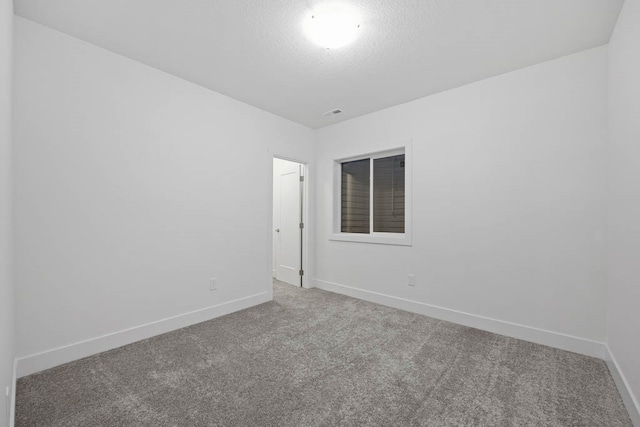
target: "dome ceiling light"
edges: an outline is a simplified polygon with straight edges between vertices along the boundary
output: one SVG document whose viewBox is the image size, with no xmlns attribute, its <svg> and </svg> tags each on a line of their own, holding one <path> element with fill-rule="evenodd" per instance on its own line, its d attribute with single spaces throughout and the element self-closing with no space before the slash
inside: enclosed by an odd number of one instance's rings
<svg viewBox="0 0 640 427">
<path fill-rule="evenodd" d="M 332 3 L 322 3 L 316 6 L 307 16 L 304 21 L 304 30 L 306 35 L 311 41 L 320 46 L 329 49 L 335 49 L 346 46 L 354 41 L 357 37 L 360 31 L 359 17 L 352 8 L 342 3 L 330 2 Z"/>
</svg>

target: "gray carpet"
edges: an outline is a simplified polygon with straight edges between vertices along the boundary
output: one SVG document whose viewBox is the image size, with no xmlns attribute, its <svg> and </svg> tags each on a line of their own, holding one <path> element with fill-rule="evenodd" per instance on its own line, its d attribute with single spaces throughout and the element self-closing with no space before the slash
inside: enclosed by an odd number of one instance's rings
<svg viewBox="0 0 640 427">
<path fill-rule="evenodd" d="M 365 425 L 393 426 L 412 425 L 443 426 L 632 426 L 606 365 L 603 361 L 357 300 L 320 290 L 305 290 L 276 282 L 272 302 L 120 348 L 20 379 L 17 388 L 17 426 L 304 426 Z"/>
</svg>

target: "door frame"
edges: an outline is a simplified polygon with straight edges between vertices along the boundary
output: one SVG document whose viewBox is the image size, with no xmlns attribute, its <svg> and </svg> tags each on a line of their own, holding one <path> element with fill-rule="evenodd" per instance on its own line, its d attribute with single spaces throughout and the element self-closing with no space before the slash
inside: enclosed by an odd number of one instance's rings
<svg viewBox="0 0 640 427">
<path fill-rule="evenodd" d="M 273 162 L 274 158 L 299 163 L 302 167 L 302 171 L 304 178 L 302 188 L 302 221 L 304 224 L 302 231 L 302 269 L 304 273 L 302 277 L 302 288 L 313 288 L 311 276 L 314 267 L 310 263 L 312 259 L 310 255 L 312 232 L 311 221 L 312 219 L 310 206 L 311 202 L 310 192 L 311 188 L 311 178 L 309 162 L 293 157 L 269 151 L 268 162 L 269 162 L 268 171 L 269 175 L 268 184 L 268 222 L 267 226 L 268 238 L 268 292 L 272 293 L 273 267 L 273 240 Z"/>
</svg>

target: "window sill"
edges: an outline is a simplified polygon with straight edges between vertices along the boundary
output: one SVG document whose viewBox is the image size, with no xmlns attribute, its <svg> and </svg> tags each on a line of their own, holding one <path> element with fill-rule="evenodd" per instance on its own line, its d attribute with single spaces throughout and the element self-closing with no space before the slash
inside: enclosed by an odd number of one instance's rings
<svg viewBox="0 0 640 427">
<path fill-rule="evenodd" d="M 334 233 L 329 236 L 329 240 L 334 241 L 340 241 L 361 243 L 406 246 L 412 246 L 411 237 L 408 233 L 395 235 L 383 233 L 371 234 L 347 233 Z"/>
</svg>

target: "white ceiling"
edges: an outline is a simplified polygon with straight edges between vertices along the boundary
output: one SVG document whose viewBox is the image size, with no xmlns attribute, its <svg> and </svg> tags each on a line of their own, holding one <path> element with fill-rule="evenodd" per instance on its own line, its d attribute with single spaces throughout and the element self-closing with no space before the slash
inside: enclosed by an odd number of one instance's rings
<svg viewBox="0 0 640 427">
<path fill-rule="evenodd" d="M 624 0 L 345 0 L 360 10 L 362 17 L 361 34 L 354 44 L 340 49 L 327 50 L 314 45 L 304 37 L 301 22 L 317 0 L 14 0 L 17 14 L 213 90 L 313 128 L 317 128 L 533 64 L 607 43 Z M 336 108 L 344 110 L 339 116 L 323 117 L 321 113 Z"/>
</svg>

